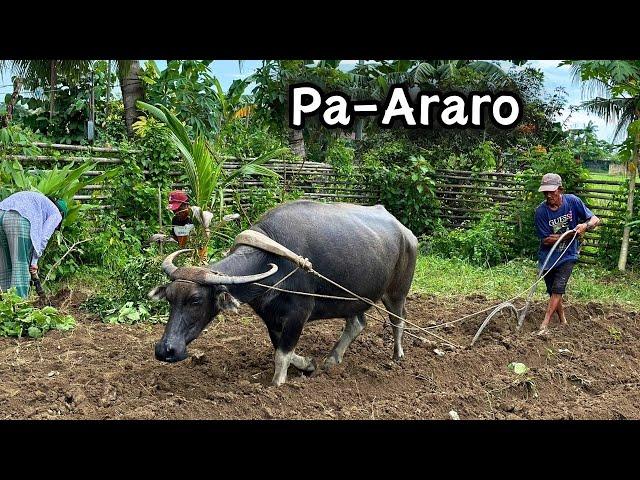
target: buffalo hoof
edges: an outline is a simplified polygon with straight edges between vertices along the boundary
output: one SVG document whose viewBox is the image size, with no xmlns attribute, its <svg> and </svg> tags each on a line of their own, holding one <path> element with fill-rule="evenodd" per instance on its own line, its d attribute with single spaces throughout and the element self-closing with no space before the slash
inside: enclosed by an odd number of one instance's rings
<svg viewBox="0 0 640 480">
<path fill-rule="evenodd" d="M 329 370 L 334 367 L 340 363 L 341 363 L 341 360 L 337 358 L 338 357 L 334 354 L 326 358 L 324 362 L 323 361 L 322 369 L 325 370 Z"/>
<path fill-rule="evenodd" d="M 318 366 L 316 361 L 312 358 L 309 363 L 308 367 L 302 371 L 305 373 L 311 375 L 318 370 Z"/>
</svg>

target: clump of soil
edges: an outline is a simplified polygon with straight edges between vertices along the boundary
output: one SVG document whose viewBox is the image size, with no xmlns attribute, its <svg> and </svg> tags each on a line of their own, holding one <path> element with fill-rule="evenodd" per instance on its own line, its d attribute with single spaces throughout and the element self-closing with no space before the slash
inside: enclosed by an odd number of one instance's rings
<svg viewBox="0 0 640 480">
<path fill-rule="evenodd" d="M 71 332 L 49 331 L 42 340 L 0 338 L 0 419 L 448 419 L 452 409 L 463 419 L 609 419 L 640 418 L 640 313 L 592 303 L 567 305 L 568 327 L 553 322 L 550 337 L 535 336 L 547 304 L 533 303 L 523 329 L 516 333 L 514 317 L 505 312 L 495 317 L 472 348 L 468 346 L 486 314 L 432 332 L 463 348 L 453 348 L 438 338 L 413 330 L 427 341 L 404 335 L 405 360 L 399 363 L 392 360 L 393 343 L 390 327 L 373 318 L 347 351 L 343 362 L 328 372 L 309 377 L 290 367 L 288 383 L 279 388 L 272 387 L 273 350 L 263 323 L 247 306 L 209 326 L 189 347 L 191 358 L 173 365 L 154 360 L 154 344 L 162 335 L 163 325 L 107 325 L 78 310 L 83 295 L 66 291 L 49 299 L 53 305 L 75 316 L 79 324 Z M 408 320 L 423 327 L 456 319 L 495 304 L 478 295 L 447 302 L 435 297 L 412 295 L 407 302 Z M 321 361 L 333 346 L 345 323 L 339 319 L 308 323 L 295 351 Z M 523 362 L 530 371 L 518 376 L 506 367 L 511 362 Z"/>
</svg>

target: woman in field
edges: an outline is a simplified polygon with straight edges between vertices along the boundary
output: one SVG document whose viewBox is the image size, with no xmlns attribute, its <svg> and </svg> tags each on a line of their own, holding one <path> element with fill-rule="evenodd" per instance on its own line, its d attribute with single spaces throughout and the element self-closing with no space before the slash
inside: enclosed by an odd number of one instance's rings
<svg viewBox="0 0 640 480">
<path fill-rule="evenodd" d="M 38 260 L 42 255 L 53 232 L 60 227 L 62 221 L 68 210 L 66 202 L 62 200 L 53 201 L 41 193 L 33 191 L 23 191 L 13 194 L 0 202 L 0 291 L 6 291 L 10 288 L 15 287 L 17 294 L 24 298 L 28 297 L 31 276 L 36 274 L 38 270 Z"/>
</svg>

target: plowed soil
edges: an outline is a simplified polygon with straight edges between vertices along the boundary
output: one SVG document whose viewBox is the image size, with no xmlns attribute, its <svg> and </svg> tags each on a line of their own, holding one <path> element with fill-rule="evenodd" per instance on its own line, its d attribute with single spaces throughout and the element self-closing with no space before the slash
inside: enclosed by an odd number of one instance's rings
<svg viewBox="0 0 640 480">
<path fill-rule="evenodd" d="M 516 332 L 514 318 L 505 312 L 495 316 L 473 348 L 468 345 L 486 315 L 480 315 L 452 326 L 430 330 L 463 348 L 453 348 L 434 337 L 418 332 L 426 341 L 404 335 L 405 360 L 392 362 L 393 343 L 390 327 L 373 318 L 347 351 L 342 364 L 311 378 L 290 367 L 287 384 L 277 388 L 270 385 L 273 369 L 273 350 L 262 322 L 247 306 L 213 324 L 189 346 L 190 359 L 169 365 L 154 359 L 154 344 L 162 335 L 164 325 L 107 325 L 78 310 L 81 298 L 57 296 L 59 308 L 75 315 L 79 325 L 70 332 L 49 331 L 42 340 L 0 338 L 0 418 L 7 419 L 449 419 L 453 410 L 463 419 L 640 419 L 640 313 L 597 304 L 567 303 L 568 327 L 552 323 L 551 334 L 545 338 L 535 335 L 547 304 L 533 304 L 522 331 Z M 412 295 L 407 303 L 408 319 L 423 327 L 459 318 L 497 303 L 481 297 L 458 298 L 454 303 L 433 297 Z M 337 340 L 345 323 L 340 319 L 307 324 L 296 351 L 321 361 Z M 523 362 L 530 370 L 521 376 L 507 369 L 511 362 Z"/>
</svg>

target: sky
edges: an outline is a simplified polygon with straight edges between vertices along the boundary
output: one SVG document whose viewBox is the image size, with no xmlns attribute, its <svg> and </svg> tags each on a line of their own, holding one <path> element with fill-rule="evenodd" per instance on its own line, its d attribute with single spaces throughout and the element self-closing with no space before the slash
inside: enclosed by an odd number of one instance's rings
<svg viewBox="0 0 640 480">
<path fill-rule="evenodd" d="M 563 88 L 567 94 L 567 106 L 557 120 L 564 122 L 564 128 L 584 128 L 591 120 L 597 127 L 596 135 L 601 139 L 612 143 L 615 124 L 607 124 L 603 119 L 583 111 L 570 112 L 568 106 L 573 105 L 578 105 L 583 99 L 580 85 L 573 82 L 569 66 L 559 66 L 561 60 L 531 60 L 526 64 L 543 70 L 545 81 L 545 90 L 549 95 L 553 94 L 555 89 L 559 87 Z M 226 91 L 233 80 L 243 78 L 253 73 L 261 64 L 261 60 L 244 60 L 241 70 L 238 60 L 214 60 L 210 68 Z M 9 77 L 6 73 L 0 80 L 0 94 L 12 93 Z M 342 68 L 349 70 L 356 64 L 358 60 L 344 60 L 340 63 Z M 160 69 L 166 68 L 166 61 L 158 60 L 157 64 Z M 503 65 L 511 65 L 504 61 Z"/>
<path fill-rule="evenodd" d="M 559 119 L 564 122 L 565 128 L 584 128 L 591 120 L 597 127 L 596 135 L 601 139 L 609 142 L 613 142 L 615 127 L 614 123 L 607 124 L 603 119 L 587 112 L 583 111 L 575 111 L 570 114 L 568 105 L 579 105 L 581 101 L 589 99 L 588 97 L 583 97 L 580 84 L 573 83 L 570 67 L 567 65 L 559 67 L 560 60 L 537 60 L 528 62 L 528 64 L 543 71 L 545 80 L 545 90 L 550 93 L 558 87 L 564 88 L 567 93 L 567 105 Z"/>
</svg>

